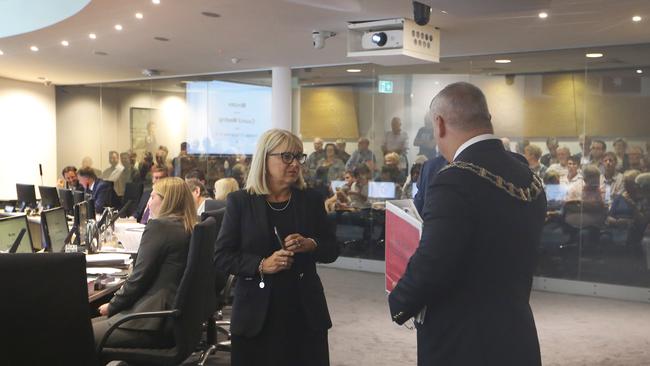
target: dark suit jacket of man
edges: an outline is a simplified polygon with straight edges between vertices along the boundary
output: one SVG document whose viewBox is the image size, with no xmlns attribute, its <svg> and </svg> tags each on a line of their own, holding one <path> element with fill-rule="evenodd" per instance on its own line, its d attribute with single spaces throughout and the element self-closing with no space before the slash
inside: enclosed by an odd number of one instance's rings
<svg viewBox="0 0 650 366">
<path fill-rule="evenodd" d="M 118 205 L 118 198 L 113 188 L 112 182 L 105 181 L 101 179 L 97 179 L 94 184 L 93 188 L 91 192 L 94 202 L 95 206 L 95 210 L 97 214 L 102 214 L 105 207 L 112 207 L 116 208 Z"/>
<path fill-rule="evenodd" d="M 227 197 L 226 211 L 216 244 L 215 263 L 217 269 L 238 276 L 234 290 L 234 301 L 232 306 L 231 329 L 233 334 L 249 337 L 255 336 L 261 331 L 265 321 L 269 304 L 270 292 L 273 287 L 273 275 L 264 275 L 265 286 L 262 290 L 259 286 L 260 279 L 257 269 L 262 258 L 272 256 L 277 240 L 273 235 L 267 217 L 265 196 L 250 194 L 244 190 L 231 193 Z M 320 330 L 331 328 L 331 322 L 322 285 L 315 266 L 315 262 L 328 263 L 333 262 L 338 257 L 339 251 L 333 228 L 329 226 L 321 195 L 310 189 L 301 190 L 292 189 L 292 207 L 294 204 L 297 232 L 304 236 L 315 239 L 318 245 L 314 252 L 295 255 L 305 257 L 304 266 L 300 268 L 300 287 L 296 289 L 296 294 L 300 297 L 309 327 Z"/>
<path fill-rule="evenodd" d="M 427 307 L 424 323 L 418 326 L 418 365 L 458 365 L 533 366 L 541 364 L 539 347 L 534 319 L 529 304 L 529 299 L 538 246 L 546 209 L 546 199 L 543 191 L 532 203 L 514 198 L 490 182 L 469 171 L 451 168 L 440 172 L 434 181 L 429 184 L 424 212 L 424 224 L 420 245 L 410 260 L 406 272 L 388 298 L 393 319 L 400 324 L 418 313 L 423 307 Z M 532 172 L 514 154 L 506 152 L 499 140 L 487 140 L 471 145 L 458 156 L 456 160 L 476 164 L 520 187 L 529 187 L 532 181 Z"/>
<path fill-rule="evenodd" d="M 123 286 L 115 294 L 110 302 L 109 311 L 109 322 L 113 323 L 128 314 L 138 312 L 169 310 L 174 306 L 175 296 L 187 263 L 187 258 L 191 234 L 186 231 L 181 220 L 169 218 L 150 219 L 145 228 L 140 244 L 136 261 L 132 272 Z M 160 318 L 148 318 L 130 321 L 121 326 L 122 329 L 141 330 L 160 330 L 164 321 Z"/>
</svg>

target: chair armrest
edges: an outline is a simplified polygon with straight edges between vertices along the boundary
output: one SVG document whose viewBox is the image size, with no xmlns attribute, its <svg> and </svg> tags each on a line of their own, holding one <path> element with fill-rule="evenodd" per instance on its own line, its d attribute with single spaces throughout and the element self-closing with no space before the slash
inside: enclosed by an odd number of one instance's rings
<svg viewBox="0 0 650 366">
<path fill-rule="evenodd" d="M 97 347 L 97 352 L 101 353 L 109 337 L 113 332 L 118 327 L 125 322 L 137 319 L 148 318 L 175 318 L 181 315 L 181 311 L 177 309 L 169 310 L 150 312 L 146 312 L 134 313 L 124 317 L 111 326 L 104 335 L 102 339 Z"/>
</svg>

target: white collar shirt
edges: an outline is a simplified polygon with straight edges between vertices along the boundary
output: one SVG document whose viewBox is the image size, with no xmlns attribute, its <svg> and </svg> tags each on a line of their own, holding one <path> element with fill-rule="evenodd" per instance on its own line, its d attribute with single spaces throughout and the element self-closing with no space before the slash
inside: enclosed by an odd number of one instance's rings
<svg viewBox="0 0 650 366">
<path fill-rule="evenodd" d="M 457 150 L 454 156 L 453 160 L 455 161 L 460 154 L 466 149 L 472 145 L 486 140 L 490 140 L 494 139 L 499 140 L 495 135 L 491 134 L 482 134 L 471 138 L 462 144 Z"/>
</svg>

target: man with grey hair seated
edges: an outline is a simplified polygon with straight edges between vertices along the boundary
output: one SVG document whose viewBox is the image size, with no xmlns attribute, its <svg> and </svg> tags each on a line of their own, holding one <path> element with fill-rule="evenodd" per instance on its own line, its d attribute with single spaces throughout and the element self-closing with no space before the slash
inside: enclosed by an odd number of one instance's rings
<svg viewBox="0 0 650 366">
<path fill-rule="evenodd" d="M 403 275 L 389 296 L 391 318 L 400 325 L 412 318 L 418 323 L 418 365 L 461 365 L 540 366 L 541 362 L 537 333 L 529 299 L 541 232 L 546 214 L 546 200 L 541 179 L 529 169 L 523 156 L 506 151 L 501 141 L 494 134 L 486 99 L 480 89 L 469 83 L 461 82 L 448 85 L 433 99 L 430 109 L 437 146 L 449 163 L 429 184 L 425 198 L 421 240 Z"/>
</svg>

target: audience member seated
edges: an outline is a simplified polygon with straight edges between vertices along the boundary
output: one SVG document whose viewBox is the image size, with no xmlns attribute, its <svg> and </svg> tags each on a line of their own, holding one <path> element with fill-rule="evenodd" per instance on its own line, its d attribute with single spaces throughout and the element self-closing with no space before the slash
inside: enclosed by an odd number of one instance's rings
<svg viewBox="0 0 650 366">
<path fill-rule="evenodd" d="M 169 310 L 174 302 L 176 293 L 186 265 L 191 232 L 196 220 L 196 208 L 189 188 L 181 178 L 168 178 L 159 180 L 154 184 L 148 205 L 152 218 L 147 224 L 141 239 L 136 261 L 131 274 L 123 285 L 115 294 L 109 303 L 101 305 L 98 310 L 101 316 L 92 320 L 96 344 L 99 343 L 110 326 L 123 317 L 131 313 Z M 171 330 L 162 318 L 147 318 L 126 322 L 110 335 L 106 343 L 107 347 L 153 348 L 170 346 L 169 341 L 174 339 Z"/>
<path fill-rule="evenodd" d="M 314 151 L 308 157 L 304 166 L 303 175 L 309 185 L 314 178 L 316 174 L 316 170 L 320 161 L 325 158 L 325 151 L 323 148 L 324 141 L 319 137 L 315 137 L 313 141 Z"/>
<path fill-rule="evenodd" d="M 401 192 L 402 190 L 401 199 L 413 199 L 413 184 L 418 182 L 422 166 L 422 164 L 416 163 L 412 165 L 410 170 L 410 174 L 403 186 Z"/>
<path fill-rule="evenodd" d="M 400 160 L 400 156 L 395 153 L 387 153 L 384 158 L 384 165 L 381 170 L 378 180 L 386 182 L 393 182 L 400 187 L 400 190 L 406 179 L 406 177 L 402 170 L 399 168 Z"/>
<path fill-rule="evenodd" d="M 83 168 L 78 171 L 79 181 L 81 185 L 85 188 L 85 192 L 92 195 L 94 202 L 96 214 L 102 214 L 105 207 L 117 207 L 118 199 L 112 185 L 96 177 L 95 171 L 91 168 Z"/>
<path fill-rule="evenodd" d="M 354 151 L 350 158 L 346 163 L 346 169 L 354 171 L 358 167 L 364 165 L 368 168 L 371 172 L 375 170 L 376 160 L 374 153 L 369 149 L 370 140 L 362 136 L 358 141 L 358 149 Z"/>
<path fill-rule="evenodd" d="M 560 177 L 560 184 L 566 185 L 569 189 L 574 183 L 581 182 L 583 178 L 580 169 L 579 161 L 580 161 L 579 157 L 575 156 L 568 157 L 567 168 L 567 175 Z"/>
<path fill-rule="evenodd" d="M 203 185 L 206 190 L 208 196 L 206 197 L 211 198 L 212 198 L 214 193 L 212 189 L 207 188 L 208 186 L 205 174 L 201 169 L 195 168 L 187 173 L 184 177 L 186 181 L 190 179 L 196 179 L 200 181 Z"/>
<path fill-rule="evenodd" d="M 353 171 L 346 170 L 343 176 L 345 183 L 343 186 L 337 188 L 335 192 L 331 192 L 332 194 L 325 202 L 325 206 L 326 212 L 330 213 L 339 210 L 347 210 L 351 208 L 350 203 L 351 202 L 348 194 L 355 180 Z"/>
<path fill-rule="evenodd" d="M 172 160 L 174 175 L 178 177 L 183 177 L 190 171 L 196 168 L 196 162 L 193 156 L 188 154 L 188 142 L 182 142 L 180 146 L 180 151 L 179 155 Z"/>
<path fill-rule="evenodd" d="M 543 179 L 545 175 L 547 170 L 546 166 L 540 163 L 540 159 L 542 154 L 541 148 L 535 145 L 529 145 L 524 148 L 524 155 L 528 163 L 531 170 L 536 173 L 539 177 Z"/>
<path fill-rule="evenodd" d="M 610 208 L 607 223 L 609 226 L 621 228 L 629 228 L 635 220 L 637 220 L 640 213 L 639 206 L 641 198 L 638 191 L 638 188 L 635 182 L 636 177 L 641 173 L 637 170 L 628 170 L 623 175 L 623 190 L 621 194 L 614 197 Z"/>
<path fill-rule="evenodd" d="M 579 166 L 585 165 L 589 164 L 590 160 L 589 158 L 591 145 L 591 138 L 584 134 L 579 135 L 579 144 L 581 151 L 575 155 L 579 162 Z"/>
<path fill-rule="evenodd" d="M 623 175 L 616 170 L 617 164 L 617 157 L 615 153 L 611 152 L 606 152 L 602 160 L 603 166 L 603 173 L 601 176 L 601 189 L 605 194 L 605 203 L 610 204 L 615 196 L 620 195 L 623 191 Z"/>
<path fill-rule="evenodd" d="M 337 154 L 338 158 L 345 164 L 349 159 L 351 155 L 346 152 L 346 141 L 343 139 L 337 139 L 336 142 Z"/>
<path fill-rule="evenodd" d="M 643 160 L 643 151 L 641 147 L 637 146 L 631 146 L 628 150 L 628 158 L 629 164 L 628 169 L 633 170 L 638 170 L 641 172 L 645 172 L 646 168 L 645 164 Z"/>
<path fill-rule="evenodd" d="M 602 160 L 606 151 L 606 145 L 604 141 L 600 140 L 593 140 L 590 149 L 589 164 L 596 166 L 600 170 L 601 174 L 604 172 L 604 169 Z"/>
<path fill-rule="evenodd" d="M 78 179 L 76 167 L 72 166 L 66 166 L 62 171 L 62 175 L 63 179 L 58 181 L 58 187 L 62 188 L 79 191 L 85 191 L 84 187 L 80 184 Z"/>
<path fill-rule="evenodd" d="M 109 181 L 113 182 L 113 187 L 118 197 L 122 197 L 124 195 L 124 191 L 125 187 L 120 180 L 121 175 L 124 169 L 124 168 L 120 163 L 120 157 L 117 151 L 109 151 L 109 167 L 105 169 L 101 176 L 101 180 Z"/>
<path fill-rule="evenodd" d="M 557 138 L 553 137 L 548 137 L 546 141 L 546 145 L 549 153 L 542 155 L 540 159 L 540 163 L 549 168 L 552 164 L 558 163 L 557 151 L 559 144 Z"/>
<path fill-rule="evenodd" d="M 368 200 L 368 185 L 370 178 L 371 173 L 367 166 L 362 165 L 354 169 L 354 176 L 355 180 L 351 187 L 350 191 L 348 192 L 348 196 L 350 200 L 350 206 L 354 208 L 361 209 L 370 207 Z"/>
<path fill-rule="evenodd" d="M 313 187 L 319 190 L 323 190 L 323 186 L 325 188 L 323 192 L 326 197 L 331 181 L 342 179 L 345 168 L 344 164 L 338 157 L 337 149 L 335 145 L 331 143 L 325 144 L 325 158 L 321 159 L 316 170 L 316 174 L 314 178 Z"/>
<path fill-rule="evenodd" d="M 500 138 L 500 139 L 503 145 L 505 150 L 507 151 L 511 151 L 511 140 L 507 137 Z"/>
<path fill-rule="evenodd" d="M 239 189 L 241 189 L 245 186 L 249 170 L 249 166 L 242 163 L 236 163 L 232 168 L 230 173 L 230 177 L 234 179 L 238 183 L 239 187 Z"/>
<path fill-rule="evenodd" d="M 629 160 L 627 152 L 627 142 L 622 138 L 617 138 L 613 144 L 615 152 L 617 159 L 617 163 L 616 170 L 621 173 L 622 173 L 629 169 Z"/>
<path fill-rule="evenodd" d="M 215 195 L 214 199 L 210 203 L 211 207 L 207 210 L 215 210 L 221 208 L 226 207 L 226 199 L 229 193 L 235 192 L 240 190 L 240 186 L 238 182 L 232 177 L 222 178 L 216 181 L 214 185 L 214 191 Z"/>
<path fill-rule="evenodd" d="M 144 190 L 138 205 L 138 209 L 136 212 L 136 216 L 137 221 L 143 224 L 147 223 L 150 217 L 150 212 L 147 204 L 152 191 L 151 187 Z M 153 185 L 164 178 L 168 177 L 168 170 L 164 168 L 160 167 L 154 167 L 151 172 L 152 180 Z"/>
<path fill-rule="evenodd" d="M 552 164 L 548 167 L 547 172 L 552 171 L 556 171 L 559 175 L 561 180 L 564 180 L 568 174 L 568 170 L 567 165 L 568 165 L 568 161 L 571 156 L 569 148 L 563 146 L 557 149 L 557 163 Z"/>
<path fill-rule="evenodd" d="M 566 201 L 600 202 L 605 202 L 604 192 L 600 188 L 600 170 L 594 165 L 588 165 L 583 168 L 582 175 L 583 179 L 572 184 L 571 185 L 568 191 Z"/>
<path fill-rule="evenodd" d="M 198 218 L 205 210 L 205 205 L 206 201 L 210 199 L 207 193 L 205 186 L 199 179 L 194 178 L 190 178 L 185 180 L 192 194 L 197 211 L 196 212 Z"/>
</svg>

